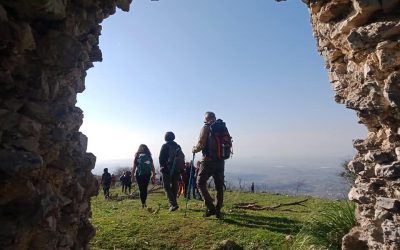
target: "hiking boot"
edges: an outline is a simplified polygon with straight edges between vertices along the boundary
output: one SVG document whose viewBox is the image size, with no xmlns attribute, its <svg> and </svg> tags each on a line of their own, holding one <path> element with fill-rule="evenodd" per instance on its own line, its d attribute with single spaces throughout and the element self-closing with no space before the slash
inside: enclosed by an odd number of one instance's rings
<svg viewBox="0 0 400 250">
<path fill-rule="evenodd" d="M 142 209 L 146 208 L 148 206 L 145 204 L 143 204 L 141 205 Z"/>
<path fill-rule="evenodd" d="M 170 212 L 176 211 L 179 207 L 180 206 L 176 205 L 174 206 L 170 206 L 169 211 Z"/>
<path fill-rule="evenodd" d="M 216 218 L 218 219 L 222 219 L 223 218 L 222 214 L 220 210 L 216 210 L 215 213 Z"/>
<path fill-rule="evenodd" d="M 215 210 L 211 210 L 207 209 L 204 214 L 203 217 L 209 217 L 213 215 L 216 215 L 216 211 Z"/>
</svg>

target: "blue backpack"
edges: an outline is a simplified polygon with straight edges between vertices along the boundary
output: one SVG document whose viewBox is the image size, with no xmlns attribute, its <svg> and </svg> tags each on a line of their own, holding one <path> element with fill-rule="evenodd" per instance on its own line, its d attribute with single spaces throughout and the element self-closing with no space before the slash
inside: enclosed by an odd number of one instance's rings
<svg viewBox="0 0 400 250">
<path fill-rule="evenodd" d="M 150 157 L 146 154 L 140 154 L 138 157 L 138 163 L 136 171 L 136 175 L 138 176 L 142 176 L 151 175 L 152 169 L 152 161 Z"/>
</svg>

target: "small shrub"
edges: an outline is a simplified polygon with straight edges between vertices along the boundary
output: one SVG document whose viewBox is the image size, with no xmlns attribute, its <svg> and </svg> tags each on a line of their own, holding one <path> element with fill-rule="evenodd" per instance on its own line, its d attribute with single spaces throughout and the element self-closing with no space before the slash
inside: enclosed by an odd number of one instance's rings
<svg viewBox="0 0 400 250">
<path fill-rule="evenodd" d="M 348 166 L 350 162 L 350 160 L 346 160 L 342 162 L 341 166 L 343 170 L 339 173 L 339 176 L 343 178 L 349 185 L 353 186 L 355 182 L 355 180 L 357 176 L 354 172 L 350 170 Z"/>
<path fill-rule="evenodd" d="M 349 232 L 352 227 L 356 225 L 355 210 L 355 203 L 348 201 L 343 202 L 337 202 L 332 204 L 319 213 L 319 217 L 312 217 L 311 221 L 305 225 L 297 236 L 292 248 L 293 249 L 309 249 L 312 244 L 311 249 L 341 249 L 341 241 L 344 235 Z"/>
</svg>

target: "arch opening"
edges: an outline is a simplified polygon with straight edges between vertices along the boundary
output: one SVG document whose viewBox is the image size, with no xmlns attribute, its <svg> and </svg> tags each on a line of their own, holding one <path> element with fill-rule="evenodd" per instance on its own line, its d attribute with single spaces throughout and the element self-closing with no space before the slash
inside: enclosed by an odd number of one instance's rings
<svg viewBox="0 0 400 250">
<path fill-rule="evenodd" d="M 1 129 L 0 166 L 2 187 L 1 192 L 3 243 L 18 248 L 44 249 L 53 248 L 86 248 L 94 232 L 88 219 L 90 214 L 90 197 L 96 194 L 97 186 L 91 171 L 95 163 L 95 156 L 87 152 L 87 139 L 79 130 L 83 118 L 82 111 L 75 106 L 76 95 L 84 90 L 84 81 L 87 69 L 91 67 L 93 61 L 101 60 L 101 54 L 98 44 L 102 20 L 115 12 L 117 6 L 125 11 L 129 9 L 130 0 L 106 1 L 73 1 L 47 0 L 40 3 L 0 1 L 1 62 L 0 67 L 1 91 Z M 399 20 L 398 1 L 370 1 L 366 4 L 360 0 L 322 1 L 309 0 L 307 4 L 311 14 L 311 19 L 319 50 L 324 57 L 336 95 L 335 100 L 356 111 L 361 122 L 367 127 L 369 132 L 366 139 L 354 141 L 354 146 L 358 152 L 349 166 L 358 174 L 356 185 L 348 196 L 358 203 L 357 213 L 359 225 L 344 238 L 343 248 L 366 247 L 373 249 L 398 249 L 400 238 L 399 206 L 400 146 L 398 131 L 399 124 L 398 109 L 399 102 L 398 73 L 400 62 L 398 54 Z M 351 7 L 352 11 L 344 12 L 340 10 Z M 21 179 L 23 184 L 13 188 Z"/>
</svg>

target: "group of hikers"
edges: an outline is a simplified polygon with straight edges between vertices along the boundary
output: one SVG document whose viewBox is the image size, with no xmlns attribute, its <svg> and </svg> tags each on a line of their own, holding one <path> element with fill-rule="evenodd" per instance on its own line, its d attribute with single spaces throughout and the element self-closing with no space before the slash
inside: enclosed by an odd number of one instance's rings
<svg viewBox="0 0 400 250">
<path fill-rule="evenodd" d="M 185 198 L 190 198 L 190 193 L 195 197 L 203 200 L 206 206 L 205 217 L 214 215 L 218 218 L 221 218 L 221 210 L 223 203 L 224 181 L 224 172 L 225 160 L 230 158 L 232 151 L 232 140 L 224 122 L 216 117 L 213 112 L 205 112 L 204 125 L 201 130 L 198 142 L 192 149 L 193 156 L 193 160 L 189 162 L 185 162 L 185 157 L 179 144 L 175 143 L 175 134 L 167 131 L 164 137 L 165 141 L 161 148 L 159 156 L 160 171 L 163 185 L 169 204 L 169 212 L 175 211 L 180 207 L 177 200 L 179 193 L 179 183 L 184 182 Z M 133 179 L 135 177 L 139 188 L 139 193 L 142 208 L 146 207 L 147 194 L 148 186 L 151 180 L 154 185 L 156 174 L 154 163 L 151 152 L 145 144 L 141 144 L 134 157 L 132 173 L 128 170 L 121 176 L 122 192 L 130 192 Z M 108 169 L 104 169 L 101 182 L 105 197 L 109 197 L 109 190 L 111 182 L 110 173 L 108 173 Z M 215 201 L 211 196 L 207 188 L 207 181 L 213 176 L 216 193 Z M 194 157 L 197 152 L 202 152 L 203 158 L 194 166 Z"/>
</svg>

